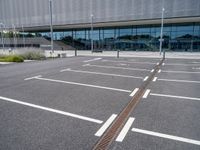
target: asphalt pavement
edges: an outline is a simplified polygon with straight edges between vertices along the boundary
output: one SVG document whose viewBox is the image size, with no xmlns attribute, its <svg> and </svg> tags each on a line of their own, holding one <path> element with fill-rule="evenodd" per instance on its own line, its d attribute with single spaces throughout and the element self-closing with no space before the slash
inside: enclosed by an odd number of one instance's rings
<svg viewBox="0 0 200 150">
<path fill-rule="evenodd" d="M 33 150 L 38 149 L 47 150 L 81 149 L 85 150 L 92 149 L 111 124 L 130 101 L 142 83 L 146 81 L 156 65 L 160 62 L 161 58 L 151 58 L 129 57 L 120 58 L 110 57 L 101 57 L 79 56 L 66 58 L 15 64 L 0 65 L 0 149 L 13 150 Z M 200 80 L 200 61 L 191 59 L 179 59 L 167 58 L 162 65 L 160 69 L 145 90 L 144 94 L 135 108 L 131 113 L 126 123 L 116 136 L 109 147 L 109 149 L 133 149 L 137 150 L 146 149 L 152 150 L 159 149 L 193 150 L 200 149 Z"/>
</svg>

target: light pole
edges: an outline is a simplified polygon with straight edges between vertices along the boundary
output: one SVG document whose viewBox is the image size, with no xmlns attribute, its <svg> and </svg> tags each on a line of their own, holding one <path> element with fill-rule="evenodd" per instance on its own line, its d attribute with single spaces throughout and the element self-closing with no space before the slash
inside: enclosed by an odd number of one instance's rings
<svg viewBox="0 0 200 150">
<path fill-rule="evenodd" d="M 16 31 L 15 26 L 16 25 L 12 24 L 13 32 L 13 39 L 14 49 L 17 44 L 16 39 Z"/>
<path fill-rule="evenodd" d="M 160 55 L 161 55 L 162 49 L 163 35 L 163 29 L 164 17 L 164 13 L 165 9 L 163 8 L 162 7 L 162 12 L 161 23 L 161 27 L 160 40 L 160 49 L 159 47 L 160 51 Z"/>
<path fill-rule="evenodd" d="M 1 38 L 3 50 L 4 50 L 4 35 L 3 31 L 5 30 L 5 25 L 2 23 L 0 23 L 1 31 Z"/>
<path fill-rule="evenodd" d="M 90 36 L 91 40 L 91 51 L 92 53 L 94 48 L 93 45 L 93 19 L 94 15 L 92 13 L 91 16 L 91 32 Z"/>
<path fill-rule="evenodd" d="M 22 28 L 23 36 L 22 34 L 23 38 L 23 44 L 25 48 L 25 41 L 24 32 L 24 28 L 22 24 Z"/>
<path fill-rule="evenodd" d="M 52 0 L 49 0 L 49 6 L 50 20 L 50 25 L 51 39 L 51 48 L 52 54 L 54 52 L 53 45 L 53 23 L 52 10 Z"/>
</svg>

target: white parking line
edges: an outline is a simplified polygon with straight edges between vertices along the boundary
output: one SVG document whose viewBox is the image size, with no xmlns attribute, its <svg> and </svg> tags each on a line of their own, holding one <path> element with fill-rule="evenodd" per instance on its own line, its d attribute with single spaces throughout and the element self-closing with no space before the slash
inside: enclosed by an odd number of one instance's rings
<svg viewBox="0 0 200 150">
<path fill-rule="evenodd" d="M 89 66 L 91 64 L 83 64 L 85 65 L 81 65 L 84 66 Z"/>
<path fill-rule="evenodd" d="M 151 89 L 147 89 L 144 94 L 143 97 L 143 98 L 147 98 L 148 94 L 149 96 L 150 90 Z"/>
<path fill-rule="evenodd" d="M 96 58 L 92 59 L 83 61 L 85 63 L 95 61 L 103 59 L 101 58 Z"/>
<path fill-rule="evenodd" d="M 161 73 L 161 69 L 159 69 L 158 73 Z"/>
<path fill-rule="evenodd" d="M 137 92 L 139 89 L 140 88 L 135 88 L 134 90 L 129 96 L 133 97 Z"/>
<path fill-rule="evenodd" d="M 79 119 L 88 121 L 100 124 L 104 122 L 103 121 L 87 117 L 71 113 L 62 111 L 61 110 L 53 109 L 48 107 L 44 107 L 39 105 L 37 105 L 30 103 L 25 102 L 13 99 L 0 96 L 0 100 L 2 100 L 15 103 L 31 107 L 39 109 L 44 110 L 51 112 L 58 113 L 56 114 L 61 114 L 67 116 L 74 117 L 72 118 L 77 118 Z"/>
<path fill-rule="evenodd" d="M 143 77 L 131 76 L 127 75 L 113 74 L 98 72 L 94 72 L 79 70 L 74 70 L 67 68 L 68 69 L 64 69 L 59 72 L 66 72 L 64 71 L 73 72 L 79 73 L 94 74 L 98 75 L 113 76 L 119 77 L 130 78 L 143 79 Z"/>
<path fill-rule="evenodd" d="M 31 80 L 38 77 L 43 77 L 40 75 L 36 76 L 35 76 L 23 79 L 26 81 Z"/>
<path fill-rule="evenodd" d="M 157 79 L 157 77 L 154 77 L 153 80 L 154 83 Z"/>
<path fill-rule="evenodd" d="M 159 62 L 157 62 L 156 65 L 159 65 Z"/>
<path fill-rule="evenodd" d="M 153 70 L 152 68 L 151 73 L 154 72 L 154 68 Z"/>
<path fill-rule="evenodd" d="M 117 114 L 112 114 L 109 118 L 102 126 L 95 134 L 95 136 L 101 136 L 111 124 L 115 119 L 117 116 Z"/>
<path fill-rule="evenodd" d="M 180 66 L 195 66 L 200 64 L 184 64 L 172 63 L 168 63 L 165 65 L 171 65 L 172 66 L 174 65 L 177 66 L 175 65 Z"/>
<path fill-rule="evenodd" d="M 127 63 L 140 64 L 154 64 L 156 63 L 148 62 L 141 62 L 133 61 L 135 62 L 131 61 L 120 61 L 106 60 L 102 60 L 105 62 L 110 62 L 123 63 Z"/>
<path fill-rule="evenodd" d="M 134 122 L 135 118 L 130 117 L 126 123 L 121 131 L 116 139 L 116 141 L 121 142 L 122 142 L 130 128 L 131 128 L 132 123 Z"/>
<path fill-rule="evenodd" d="M 191 74 L 189 73 L 194 74 L 200 74 L 200 72 L 196 72 L 184 71 L 176 71 L 170 70 L 166 70 L 161 72 L 170 73 L 180 73 Z"/>
<path fill-rule="evenodd" d="M 166 65 L 164 64 L 166 63 L 162 63 L 162 66 Z"/>
<path fill-rule="evenodd" d="M 150 95 L 155 96 L 162 97 L 175 98 L 180 99 L 184 99 L 191 100 L 200 101 L 200 98 L 188 97 L 182 96 L 170 95 L 162 94 L 154 93 L 150 93 Z"/>
<path fill-rule="evenodd" d="M 131 70 L 145 71 L 152 71 L 147 69 L 133 68 L 128 68 L 122 67 L 108 66 L 98 65 L 94 65 L 86 64 L 88 65 L 84 65 L 82 66 L 93 67 L 105 68 L 114 69 L 118 69 Z"/>
<path fill-rule="evenodd" d="M 175 136 L 161 133 L 157 132 L 150 131 L 136 128 L 132 128 L 132 129 L 131 131 L 143 134 L 145 134 L 158 137 L 163 138 L 164 138 L 177 141 L 183 142 L 191 144 L 200 145 L 200 141 L 186 138 L 182 137 Z"/>
<path fill-rule="evenodd" d="M 89 87 L 97 88 L 101 89 L 105 89 L 115 91 L 117 91 L 129 93 L 132 91 L 128 90 L 127 90 L 115 88 L 108 87 L 95 85 L 87 84 L 75 82 L 65 81 L 52 79 L 44 78 L 37 77 L 39 78 L 34 78 L 34 79 L 47 81 L 61 83 L 69 84 L 73 85 L 77 85 Z"/>
<path fill-rule="evenodd" d="M 142 80 L 145 81 L 150 77 L 147 76 Z"/>
<path fill-rule="evenodd" d="M 176 82 L 189 83 L 200 83 L 200 81 L 196 81 L 188 80 L 184 80 L 170 79 L 157 79 L 160 81 L 165 81 Z"/>
</svg>

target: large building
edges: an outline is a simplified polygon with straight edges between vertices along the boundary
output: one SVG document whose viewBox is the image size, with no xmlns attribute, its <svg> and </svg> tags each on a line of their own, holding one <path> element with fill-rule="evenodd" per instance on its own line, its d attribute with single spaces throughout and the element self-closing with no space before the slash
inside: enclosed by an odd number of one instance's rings
<svg viewBox="0 0 200 150">
<path fill-rule="evenodd" d="M 114 50 L 116 49 L 127 50 L 159 50 L 159 43 L 161 28 L 161 23 L 162 9 L 165 9 L 164 13 L 163 48 L 170 51 L 200 51 L 200 0 L 52 0 L 53 8 L 53 18 L 54 40 L 62 40 L 67 44 L 79 49 L 90 49 L 91 45 L 91 39 L 93 39 L 94 49 Z M 51 35 L 49 33 L 50 27 L 49 28 L 50 21 L 49 0 L 0 0 L 0 22 L 2 22 L 9 28 L 16 27 L 16 30 L 21 31 L 23 26 L 25 32 L 29 32 L 37 36 L 43 36 L 47 38 Z M 95 29 L 91 32 L 91 25 Z"/>
</svg>

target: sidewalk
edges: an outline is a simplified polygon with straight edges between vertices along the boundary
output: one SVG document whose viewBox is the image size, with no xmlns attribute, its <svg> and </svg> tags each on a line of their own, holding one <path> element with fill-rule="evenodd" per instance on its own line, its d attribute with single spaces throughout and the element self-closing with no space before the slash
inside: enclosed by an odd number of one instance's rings
<svg viewBox="0 0 200 150">
<path fill-rule="evenodd" d="M 120 51 L 119 56 L 122 57 L 136 57 L 153 58 L 159 58 L 163 57 L 159 55 L 159 52 L 150 52 L 142 51 L 138 52 L 132 51 L 133 52 L 127 51 Z M 200 59 L 200 52 L 166 52 L 166 58 L 187 59 Z M 117 57 L 117 51 L 104 51 L 101 53 L 93 53 L 90 51 L 86 50 L 82 51 L 77 51 L 77 55 L 80 56 L 95 56 L 100 57 L 104 56 L 111 57 Z M 67 56 L 74 56 L 75 53 L 74 50 L 72 51 L 67 51 Z"/>
</svg>

